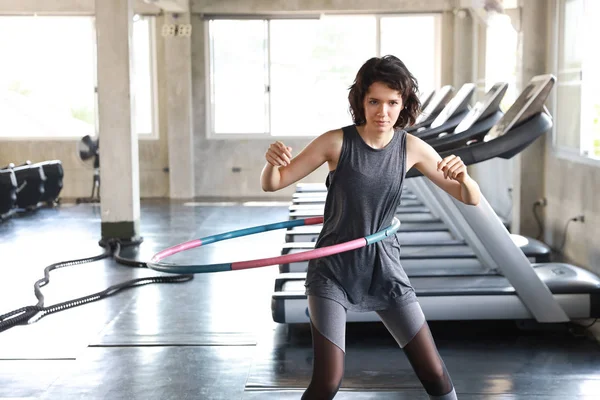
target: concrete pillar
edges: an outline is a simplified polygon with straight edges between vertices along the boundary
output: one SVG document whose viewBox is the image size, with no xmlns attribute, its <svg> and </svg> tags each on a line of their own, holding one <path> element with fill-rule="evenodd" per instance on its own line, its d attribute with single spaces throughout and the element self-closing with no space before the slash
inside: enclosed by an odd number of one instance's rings
<svg viewBox="0 0 600 400">
<path fill-rule="evenodd" d="M 132 102 L 131 65 L 132 21 L 133 15 L 132 0 L 104 0 L 95 2 L 96 14 L 97 48 L 98 111 L 99 125 L 101 189 L 101 228 L 102 238 L 115 238 L 130 239 L 139 236 L 140 201 L 139 196 L 139 168 L 138 141 L 131 113 L 133 108 Z"/>
<path fill-rule="evenodd" d="M 459 90 L 462 85 L 466 83 L 470 83 L 475 81 L 474 60 L 476 60 L 475 54 L 477 50 L 475 42 L 476 38 L 473 31 L 473 18 L 467 10 L 460 9 L 455 11 L 454 24 L 454 29 L 453 33 L 454 37 L 453 68 L 453 84 L 456 90 Z"/>
<path fill-rule="evenodd" d="M 532 210 L 533 204 L 544 196 L 545 137 L 543 136 L 514 158 L 513 171 L 513 199 L 512 232 L 530 236 L 536 236 L 539 229 Z M 520 92 L 534 75 L 547 73 L 548 13 L 548 2 L 544 0 L 528 0 L 521 2 L 521 20 L 519 24 L 519 49 L 518 80 L 517 85 Z"/>
<path fill-rule="evenodd" d="M 192 120 L 192 69 L 191 36 L 177 33 L 173 36 L 165 36 L 165 57 L 167 88 L 168 149 L 169 154 L 170 192 L 170 197 L 177 199 L 190 199 L 195 196 L 194 187 L 194 132 Z M 175 25 L 179 27 L 190 24 L 190 13 L 182 14 L 167 14 L 164 19 L 165 24 Z"/>
<path fill-rule="evenodd" d="M 477 88 L 477 100 L 481 99 L 485 96 L 486 90 L 486 62 L 487 40 L 487 26 L 475 20 L 473 26 L 475 38 L 476 46 L 475 54 L 474 58 L 476 62 L 474 67 L 474 71 Z"/>
<path fill-rule="evenodd" d="M 441 33 L 441 86 L 448 85 L 454 85 L 454 19 L 455 17 L 452 11 L 442 12 Z"/>
<path fill-rule="evenodd" d="M 485 95 L 486 90 L 486 50 L 487 26 L 471 14 L 473 22 L 473 38 L 474 42 L 473 47 L 473 66 L 474 80 L 476 84 L 475 102 L 482 99 Z M 468 167 L 468 171 L 472 178 L 478 182 L 482 191 L 493 208 L 498 211 L 494 197 L 490 196 L 490 192 L 485 186 L 488 181 L 493 185 L 497 182 L 490 182 L 489 162 L 483 162 Z"/>
</svg>

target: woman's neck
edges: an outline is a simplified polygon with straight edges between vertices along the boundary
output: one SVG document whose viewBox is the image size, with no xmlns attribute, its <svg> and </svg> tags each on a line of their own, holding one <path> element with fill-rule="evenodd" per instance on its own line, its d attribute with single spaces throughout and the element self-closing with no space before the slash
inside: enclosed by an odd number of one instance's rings
<svg viewBox="0 0 600 400">
<path fill-rule="evenodd" d="M 371 147 L 375 149 L 381 149 L 387 146 L 392 139 L 394 134 L 394 129 L 390 129 L 389 131 L 385 132 L 381 132 L 374 130 L 370 130 L 365 124 L 360 126 L 356 126 L 357 129 L 364 142 Z"/>
</svg>

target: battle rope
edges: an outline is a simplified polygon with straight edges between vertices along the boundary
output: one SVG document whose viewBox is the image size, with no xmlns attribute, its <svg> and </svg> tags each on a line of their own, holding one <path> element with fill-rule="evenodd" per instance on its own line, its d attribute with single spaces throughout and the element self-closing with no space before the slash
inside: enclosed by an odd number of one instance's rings
<svg viewBox="0 0 600 400">
<path fill-rule="evenodd" d="M 103 241 L 98 243 L 106 249 L 102 254 L 91 257 L 59 262 L 44 268 L 44 277 L 34 284 L 35 295 L 38 300 L 36 305 L 23 307 L 0 316 L 0 332 L 18 325 L 24 325 L 36 322 L 47 315 L 85 304 L 100 300 L 118 293 L 123 290 L 153 283 L 181 283 L 193 279 L 193 275 L 179 275 L 138 278 L 113 285 L 102 291 L 82 297 L 55 304 L 50 306 L 44 306 L 44 296 L 40 289 L 49 283 L 50 272 L 56 269 L 98 261 L 112 255 L 118 263 L 133 267 L 146 268 L 146 263 L 120 257 L 121 246 L 137 245 L 141 241 L 123 243 L 117 240 L 111 240 L 107 242 Z"/>
</svg>

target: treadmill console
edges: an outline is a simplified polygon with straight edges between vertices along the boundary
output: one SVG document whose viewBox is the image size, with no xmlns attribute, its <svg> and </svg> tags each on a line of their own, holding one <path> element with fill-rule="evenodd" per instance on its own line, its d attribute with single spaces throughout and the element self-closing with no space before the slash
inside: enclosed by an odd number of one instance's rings
<svg viewBox="0 0 600 400">
<path fill-rule="evenodd" d="M 430 91 L 421 93 L 419 97 L 419 99 L 421 103 L 421 109 L 426 109 L 429 103 L 433 97 L 435 93 L 435 89 Z"/>
<path fill-rule="evenodd" d="M 483 100 L 477 102 L 475 105 L 467 115 L 455 129 L 453 133 L 459 133 L 470 129 L 475 123 L 496 111 L 499 107 L 501 101 L 508 87 L 507 83 L 501 82 L 493 85 L 486 94 Z"/>
<path fill-rule="evenodd" d="M 420 123 L 426 120 L 436 113 L 440 109 L 444 107 L 447 103 L 454 90 L 451 85 L 446 85 L 439 89 L 431 100 L 427 106 L 417 118 L 415 122 L 415 125 Z"/>
<path fill-rule="evenodd" d="M 545 111 L 544 104 L 556 80 L 552 74 L 540 75 L 533 78 L 514 103 L 500 120 L 489 132 L 483 140 L 488 141 L 505 134 L 512 128 L 527 120 L 534 115 Z"/>
<path fill-rule="evenodd" d="M 448 103 L 431 124 L 430 127 L 435 128 L 443 124 L 456 114 L 468 108 L 470 102 L 476 87 L 474 83 L 465 83 L 457 93 Z"/>
</svg>

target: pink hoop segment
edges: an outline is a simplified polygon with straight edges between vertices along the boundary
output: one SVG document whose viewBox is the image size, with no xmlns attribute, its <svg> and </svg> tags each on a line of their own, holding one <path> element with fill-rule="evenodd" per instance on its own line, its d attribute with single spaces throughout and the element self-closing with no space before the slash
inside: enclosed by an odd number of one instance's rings
<svg viewBox="0 0 600 400">
<path fill-rule="evenodd" d="M 285 255 L 276 257 L 238 262 L 231 263 L 231 269 L 236 270 L 254 268 L 265 266 L 264 262 L 269 262 L 265 265 L 272 265 L 304 261 L 312 259 L 324 257 L 335 254 L 352 250 L 366 246 L 366 242 L 365 238 L 361 238 L 330 246 L 315 249 L 299 253 Z"/>
</svg>

